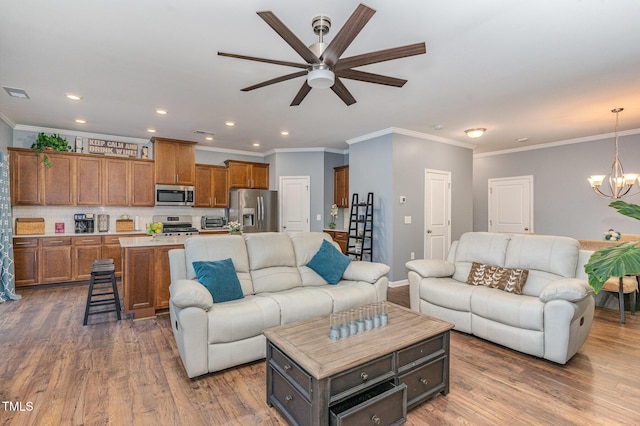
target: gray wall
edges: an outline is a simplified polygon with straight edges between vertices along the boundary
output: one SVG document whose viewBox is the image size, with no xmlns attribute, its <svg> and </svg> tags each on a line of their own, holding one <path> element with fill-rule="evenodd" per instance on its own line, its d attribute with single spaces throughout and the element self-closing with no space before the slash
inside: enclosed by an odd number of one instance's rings
<svg viewBox="0 0 640 426">
<path fill-rule="evenodd" d="M 0 148 L 3 152 L 7 152 L 8 147 L 12 146 L 13 134 L 13 129 L 4 121 L 0 117 Z"/>
<path fill-rule="evenodd" d="M 351 145 L 349 150 L 350 178 L 350 192 L 366 197 L 368 191 L 374 192 L 374 260 L 388 264 L 391 268 L 389 276 L 390 281 L 398 281 L 406 279 L 407 273 L 404 265 L 410 258 L 410 253 L 415 252 L 416 258 L 424 258 L 424 179 L 425 169 L 449 171 L 452 175 L 452 239 L 456 239 L 463 233 L 471 230 L 473 221 L 472 182 L 472 150 L 442 143 L 399 134 L 389 134 Z M 412 216 L 412 224 L 404 224 L 404 216 Z M 406 204 L 399 204 L 400 195 L 407 196 Z"/>
<path fill-rule="evenodd" d="M 570 144 L 548 148 L 475 158 L 473 162 L 473 186 L 474 210 L 473 227 L 474 231 L 486 231 L 488 227 L 488 179 L 515 176 L 534 175 L 534 232 L 538 234 L 563 235 L 579 239 L 591 239 L 600 240 L 604 232 L 612 228 L 624 233 L 640 234 L 640 222 L 621 215 L 607 205 L 611 200 L 597 196 L 590 187 L 587 178 L 593 174 L 607 174 L 614 156 L 614 143 L 612 137 L 601 140 Z M 626 172 L 640 173 L 640 134 L 619 137 L 620 157 Z M 640 195 L 625 200 L 636 204 L 640 203 Z"/>
</svg>

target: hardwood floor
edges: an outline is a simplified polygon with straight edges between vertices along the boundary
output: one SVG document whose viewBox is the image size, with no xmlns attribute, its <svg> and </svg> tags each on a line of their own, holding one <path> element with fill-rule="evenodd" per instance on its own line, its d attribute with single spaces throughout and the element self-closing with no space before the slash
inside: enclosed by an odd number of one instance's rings
<svg viewBox="0 0 640 426">
<path fill-rule="evenodd" d="M 82 326 L 87 285 L 39 289 L 18 289 L 23 300 L 0 305 L 0 425 L 88 425 L 103 424 L 126 425 L 280 425 L 285 423 L 279 415 L 265 404 L 265 370 L 263 361 L 190 380 L 184 374 L 167 315 L 140 321 L 127 320 L 115 321 L 115 314 L 92 316 L 88 326 Z M 577 355 L 565 366 L 534 358 L 458 332 L 451 334 L 451 387 L 448 396 L 438 396 L 409 412 L 407 425 L 515 425 L 631 425 L 640 423 L 640 384 L 637 365 L 640 360 L 640 315 L 627 315 L 627 325 L 620 325 L 618 311 L 598 308 L 589 339 Z M 408 306 L 407 286 L 389 290 L 389 300 Z"/>
</svg>

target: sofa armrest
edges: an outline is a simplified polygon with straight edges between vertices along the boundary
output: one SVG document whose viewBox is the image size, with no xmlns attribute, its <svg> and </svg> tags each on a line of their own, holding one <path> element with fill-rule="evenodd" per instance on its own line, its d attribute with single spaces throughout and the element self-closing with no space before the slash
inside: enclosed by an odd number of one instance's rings
<svg viewBox="0 0 640 426">
<path fill-rule="evenodd" d="M 390 267 L 383 263 L 363 261 L 351 261 L 347 267 L 342 276 L 343 279 L 353 281 L 362 281 L 372 283 L 376 283 L 378 279 L 386 275 L 390 271 Z"/>
<path fill-rule="evenodd" d="M 213 307 L 213 299 L 210 292 L 201 284 L 194 280 L 188 280 L 182 279 L 172 283 L 169 288 L 171 302 L 177 307 L 183 309 L 189 307 L 197 307 L 206 311 Z"/>
<path fill-rule="evenodd" d="M 449 277 L 453 275 L 455 271 L 455 265 L 452 263 L 445 260 L 431 259 L 421 259 L 409 261 L 405 265 L 408 269 L 417 273 L 424 278 L 430 277 L 435 278 Z"/>
<path fill-rule="evenodd" d="M 574 278 L 564 278 L 553 282 L 543 288 L 539 296 L 540 300 L 545 303 L 554 300 L 565 300 L 571 302 L 577 302 L 593 294 L 593 290 L 585 280 Z"/>
</svg>

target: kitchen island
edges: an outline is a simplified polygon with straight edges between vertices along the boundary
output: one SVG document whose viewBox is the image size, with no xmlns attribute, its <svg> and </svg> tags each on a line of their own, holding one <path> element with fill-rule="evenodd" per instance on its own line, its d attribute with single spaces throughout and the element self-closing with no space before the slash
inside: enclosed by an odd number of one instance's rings
<svg viewBox="0 0 640 426">
<path fill-rule="evenodd" d="M 170 275 L 168 255 L 169 250 L 184 247 L 184 241 L 188 238 L 198 238 L 193 236 L 139 236 L 119 239 L 122 250 L 123 278 L 124 312 L 131 315 L 136 319 L 153 317 L 157 314 L 168 313 L 170 293 L 169 286 L 171 282 Z"/>
</svg>

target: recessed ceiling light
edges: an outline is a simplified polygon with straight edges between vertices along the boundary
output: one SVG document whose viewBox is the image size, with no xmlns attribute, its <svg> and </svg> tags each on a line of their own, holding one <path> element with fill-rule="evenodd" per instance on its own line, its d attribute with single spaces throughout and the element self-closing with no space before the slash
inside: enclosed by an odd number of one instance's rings
<svg viewBox="0 0 640 426">
<path fill-rule="evenodd" d="M 213 136 L 209 136 L 205 137 L 206 140 L 211 141 L 214 139 Z"/>
<path fill-rule="evenodd" d="M 169 112 L 166 109 L 158 108 L 157 107 L 156 112 L 157 114 L 161 115 L 165 115 Z"/>
<path fill-rule="evenodd" d="M 79 95 L 71 93 L 66 93 L 65 95 L 68 99 L 76 101 L 79 100 L 81 100 L 83 97 Z"/>
<path fill-rule="evenodd" d="M 443 128 L 444 127 L 440 124 L 437 124 L 433 126 L 434 130 L 442 130 Z"/>
<path fill-rule="evenodd" d="M 253 143 L 252 145 L 255 147 L 259 147 L 260 145 L 260 143 Z"/>
<path fill-rule="evenodd" d="M 530 141 L 530 138 L 526 137 L 520 137 L 522 138 L 518 138 L 517 137 L 516 142 L 521 142 L 519 143 Z"/>
<path fill-rule="evenodd" d="M 486 128 L 476 128 L 472 129 L 468 129 L 464 131 L 467 135 L 469 137 L 474 139 L 477 138 L 481 136 L 486 132 Z"/>
<path fill-rule="evenodd" d="M 82 119 L 75 119 L 75 122 L 81 124 L 85 124 L 86 122 L 86 120 Z"/>
<path fill-rule="evenodd" d="M 157 131 L 154 129 L 149 128 L 148 130 L 147 128 L 147 132 L 151 133 L 155 133 Z"/>
<path fill-rule="evenodd" d="M 12 88 L 3 86 L 3 88 L 10 96 L 23 99 L 30 99 L 30 98 L 24 89 Z"/>
<path fill-rule="evenodd" d="M 289 132 L 287 131 L 281 131 L 281 135 L 285 136 L 289 135 Z"/>
<path fill-rule="evenodd" d="M 231 121 L 226 121 L 225 124 L 226 126 L 231 127 L 235 126 L 235 122 Z"/>
</svg>

